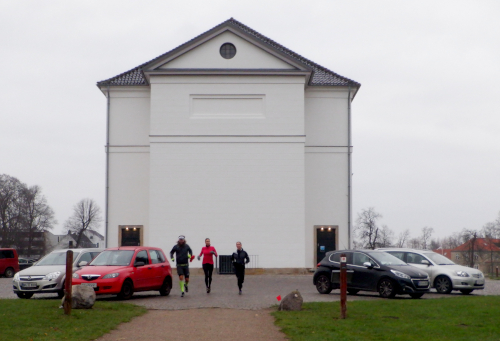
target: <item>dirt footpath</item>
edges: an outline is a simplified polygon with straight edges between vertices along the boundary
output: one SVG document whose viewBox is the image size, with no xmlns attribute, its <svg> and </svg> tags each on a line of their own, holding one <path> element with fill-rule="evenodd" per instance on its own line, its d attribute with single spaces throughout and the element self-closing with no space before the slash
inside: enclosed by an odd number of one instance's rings
<svg viewBox="0 0 500 341">
<path fill-rule="evenodd" d="M 173 311 L 165 310 L 149 310 L 145 315 L 134 318 L 131 322 L 122 324 L 116 329 L 98 339 L 98 341 L 155 340 L 181 341 L 192 340 L 234 340 L 243 341 L 247 340 L 260 341 L 286 340 L 285 336 L 274 324 L 274 319 L 270 314 L 271 310 L 244 310 L 209 308 L 201 309 L 177 310 Z"/>
</svg>

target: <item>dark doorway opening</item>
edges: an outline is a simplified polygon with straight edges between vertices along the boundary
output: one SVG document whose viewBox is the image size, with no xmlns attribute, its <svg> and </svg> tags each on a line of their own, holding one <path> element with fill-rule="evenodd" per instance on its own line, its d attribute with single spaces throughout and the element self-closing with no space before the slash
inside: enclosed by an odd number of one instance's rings
<svg viewBox="0 0 500 341">
<path fill-rule="evenodd" d="M 141 229 L 136 227 L 127 227 L 121 229 L 121 241 L 120 246 L 140 246 L 141 244 Z"/>
<path fill-rule="evenodd" d="M 316 229 L 317 253 L 317 262 L 320 262 L 325 256 L 327 252 L 336 250 L 336 229 L 330 226 L 321 226 Z"/>
</svg>

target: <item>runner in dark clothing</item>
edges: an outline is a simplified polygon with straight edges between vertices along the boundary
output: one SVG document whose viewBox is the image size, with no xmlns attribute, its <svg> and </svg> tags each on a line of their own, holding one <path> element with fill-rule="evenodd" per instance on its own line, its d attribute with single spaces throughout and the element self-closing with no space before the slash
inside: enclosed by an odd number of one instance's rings
<svg viewBox="0 0 500 341">
<path fill-rule="evenodd" d="M 236 242 L 237 251 L 232 254 L 231 259 L 233 263 L 235 269 L 235 273 L 238 280 L 238 286 L 240 296 L 242 293 L 242 286 L 244 281 L 245 271 L 245 264 L 248 264 L 250 260 L 247 252 L 243 250 L 241 242 Z"/>
<path fill-rule="evenodd" d="M 185 236 L 179 236 L 177 244 L 174 246 L 170 252 L 170 256 L 173 263 L 174 259 L 173 255 L 175 252 L 176 258 L 177 272 L 179 276 L 181 292 L 181 297 L 184 297 L 184 291 L 188 293 L 189 273 L 189 264 L 195 257 L 191 249 L 185 240 Z"/>
<path fill-rule="evenodd" d="M 210 243 L 210 238 L 205 239 L 206 246 L 202 248 L 202 249 L 198 257 L 199 261 L 203 254 L 202 266 L 205 274 L 205 281 L 207 293 L 210 293 L 211 289 L 212 276 L 214 265 L 213 256 L 218 257 L 217 253 L 214 247 Z"/>
</svg>

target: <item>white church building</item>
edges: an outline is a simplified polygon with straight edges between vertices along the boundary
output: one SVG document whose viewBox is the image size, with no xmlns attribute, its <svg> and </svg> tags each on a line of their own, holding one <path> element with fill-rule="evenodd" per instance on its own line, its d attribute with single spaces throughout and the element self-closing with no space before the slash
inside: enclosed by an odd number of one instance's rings
<svg viewBox="0 0 500 341">
<path fill-rule="evenodd" d="M 241 241 L 250 255 L 255 255 L 260 268 L 301 269 L 314 267 L 326 251 L 349 248 L 351 244 L 351 102 L 361 85 L 311 61 L 231 18 L 180 46 L 135 68 L 96 84 L 107 98 L 106 247 L 133 245 L 157 246 L 168 252 L 182 233 L 197 255 L 208 236 L 220 255 L 231 254 L 235 249 L 235 241 Z M 201 268 L 201 262 L 193 261 L 192 266 Z"/>
</svg>

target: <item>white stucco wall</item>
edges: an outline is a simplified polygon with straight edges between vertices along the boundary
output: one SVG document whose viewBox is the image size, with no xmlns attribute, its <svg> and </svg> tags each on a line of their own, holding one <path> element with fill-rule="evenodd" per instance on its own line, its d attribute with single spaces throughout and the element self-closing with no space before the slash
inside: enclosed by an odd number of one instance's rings
<svg viewBox="0 0 500 341">
<path fill-rule="evenodd" d="M 337 249 L 348 249 L 348 163 L 347 149 L 348 141 L 348 114 L 347 110 L 348 104 L 348 95 L 346 90 L 318 89 L 306 89 L 305 98 L 305 125 L 306 137 L 305 160 L 306 175 L 305 179 L 306 187 L 306 222 L 305 227 L 306 253 L 306 263 L 309 267 L 316 265 L 315 225 L 325 225 L 338 226 L 337 239 Z"/>
<path fill-rule="evenodd" d="M 235 251 L 235 241 L 241 241 L 250 254 L 259 256 L 259 267 L 304 267 L 303 231 L 304 227 L 304 162 L 303 143 L 265 143 L 217 142 L 215 138 L 213 143 L 153 143 L 151 149 L 151 198 L 150 243 L 169 251 L 180 234 L 184 234 L 195 252 L 199 253 L 205 238 L 209 237 L 220 254 L 230 254 Z M 196 268 L 201 263 L 193 263 Z"/>
<path fill-rule="evenodd" d="M 149 242 L 148 228 L 149 212 L 149 132 L 150 100 L 149 89 L 139 88 L 115 88 L 111 90 L 110 113 L 110 148 L 109 183 L 108 230 L 107 247 L 118 246 L 118 225 L 144 225 L 144 243 Z"/>
<path fill-rule="evenodd" d="M 234 69 L 238 68 L 251 69 L 294 69 L 294 67 L 251 43 L 245 40 L 231 32 L 224 32 L 194 49 L 171 61 L 161 66 L 162 69 L 167 69 L 178 68 L 182 69 L 189 68 L 196 68 L 201 69 L 205 68 L 220 69 Z M 220 56 L 220 46 L 227 42 L 232 43 L 236 48 L 236 55 L 230 59 L 225 59 Z"/>
</svg>

